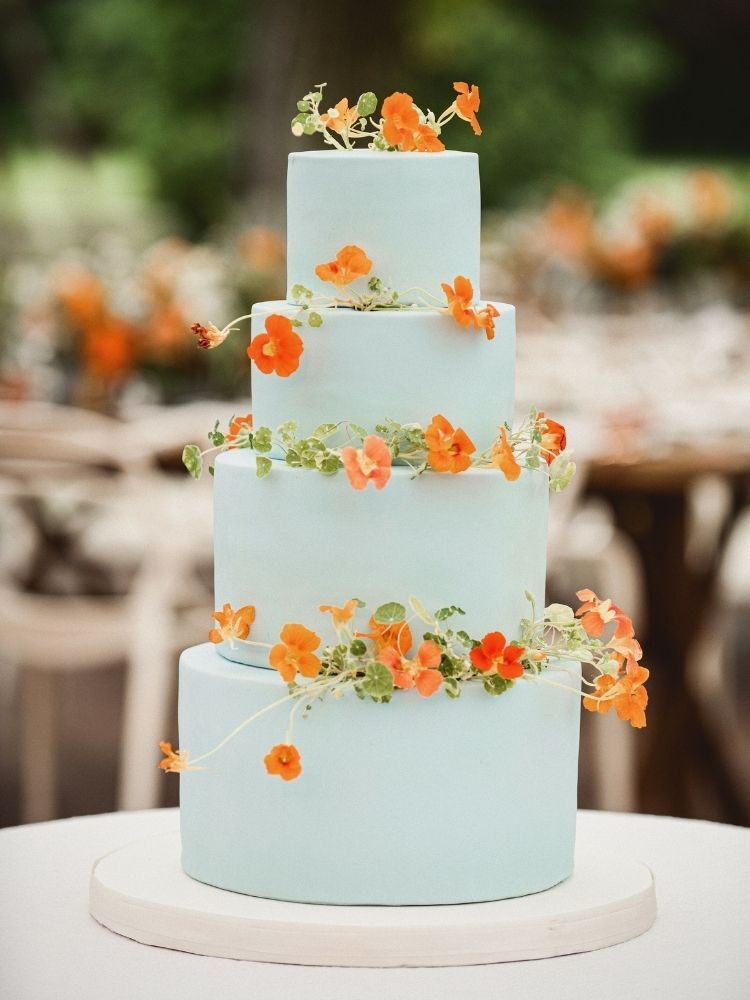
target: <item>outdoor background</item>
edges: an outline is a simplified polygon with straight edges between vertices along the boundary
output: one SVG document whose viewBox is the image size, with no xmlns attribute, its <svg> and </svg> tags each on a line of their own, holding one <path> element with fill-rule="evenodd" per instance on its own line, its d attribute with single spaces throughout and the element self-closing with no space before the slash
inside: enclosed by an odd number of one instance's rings
<svg viewBox="0 0 750 1000">
<path fill-rule="evenodd" d="M 177 781 L 156 771 L 158 738 L 176 738 L 174 676 L 179 649 L 206 638 L 212 604 L 210 484 L 190 482 L 179 463 L 183 443 L 203 438 L 216 419 L 247 412 L 249 372 L 242 337 L 211 353 L 195 351 L 192 322 L 226 323 L 256 301 L 284 295 L 285 158 L 290 149 L 319 148 L 320 138 L 294 140 L 288 125 L 301 95 L 325 80 L 327 101 L 404 90 L 438 112 L 451 101 L 454 79 L 480 84 L 482 137 L 456 122 L 447 134 L 448 146 L 479 151 L 483 200 L 483 295 L 518 306 L 518 408 L 538 405 L 567 424 L 580 471 L 574 489 L 552 501 L 548 598 L 573 604 L 575 588 L 588 585 L 632 611 L 652 671 L 649 728 L 637 733 L 610 717 L 583 720 L 580 804 L 750 823 L 750 513 L 750 130 L 746 125 L 750 8 L 745 0 L 507 0 L 422 0 L 364 5 L 296 0 L 0 0 L 0 779 L 0 824 L 175 802 Z"/>
</svg>

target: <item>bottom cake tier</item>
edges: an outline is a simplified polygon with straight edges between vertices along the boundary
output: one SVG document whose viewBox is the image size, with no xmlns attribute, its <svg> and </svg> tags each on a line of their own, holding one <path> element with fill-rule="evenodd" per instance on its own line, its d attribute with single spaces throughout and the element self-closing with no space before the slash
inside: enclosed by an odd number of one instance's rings
<svg viewBox="0 0 750 1000">
<path fill-rule="evenodd" d="M 577 796 L 580 672 L 577 664 L 565 664 L 543 675 L 569 691 L 539 679 L 520 679 L 507 693 L 493 698 L 479 683 L 467 686 L 455 701 L 440 693 L 426 700 L 413 691 L 397 692 L 388 705 L 359 700 L 353 693 L 338 701 L 316 702 L 306 718 L 298 712 L 293 739 L 303 758 L 303 774 L 293 783 L 266 774 L 262 757 L 285 738 L 287 706 L 272 710 L 240 732 L 205 763 L 205 769 L 180 774 L 182 864 L 186 873 L 199 881 L 237 892 L 288 901 L 335 904 L 430 905 L 496 900 L 545 890 L 570 876 L 573 866 Z M 285 685 L 275 671 L 229 662 L 209 643 L 186 650 L 180 661 L 179 741 L 193 759 L 209 751 L 251 715 L 285 695 Z"/>
</svg>

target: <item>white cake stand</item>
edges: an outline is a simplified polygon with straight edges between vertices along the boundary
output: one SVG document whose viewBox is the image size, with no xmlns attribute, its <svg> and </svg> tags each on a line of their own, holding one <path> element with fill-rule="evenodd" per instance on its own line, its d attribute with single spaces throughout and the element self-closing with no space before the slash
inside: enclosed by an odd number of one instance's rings
<svg viewBox="0 0 750 1000">
<path fill-rule="evenodd" d="M 605 948 L 636 937 L 651 927 L 657 912 L 652 872 L 642 863 L 579 844 L 574 874 L 565 882 L 545 892 L 509 900 L 464 905 L 392 907 L 328 906 L 274 901 L 220 890 L 192 880 L 181 870 L 179 834 L 167 834 L 138 841 L 101 858 L 93 867 L 90 889 L 90 910 L 95 919 L 111 930 L 139 942 L 202 955 L 254 961 L 323 966 L 392 967 L 460 966 L 545 958 Z"/>
</svg>

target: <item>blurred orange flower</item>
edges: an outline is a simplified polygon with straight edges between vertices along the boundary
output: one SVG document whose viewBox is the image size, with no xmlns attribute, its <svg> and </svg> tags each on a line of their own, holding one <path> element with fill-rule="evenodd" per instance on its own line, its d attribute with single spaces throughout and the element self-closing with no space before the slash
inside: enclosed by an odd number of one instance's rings
<svg viewBox="0 0 750 1000">
<path fill-rule="evenodd" d="M 295 679 L 297 672 L 308 678 L 317 676 L 321 668 L 321 662 L 313 652 L 320 644 L 321 640 L 319 636 L 302 625 L 293 623 L 283 626 L 280 635 L 281 642 L 273 646 L 269 654 L 270 664 L 277 670 L 286 683 L 292 683 Z"/>
<path fill-rule="evenodd" d="M 511 445 L 508 440 L 505 427 L 500 427 L 501 441 L 495 441 L 492 447 L 492 464 L 500 470 L 508 481 L 515 481 L 521 476 L 521 467 L 516 459 Z"/>
<path fill-rule="evenodd" d="M 247 354 L 256 365 L 260 371 L 266 374 L 274 373 L 282 377 L 287 377 L 297 370 L 304 347 L 301 337 L 295 332 L 290 319 L 286 316 L 279 314 L 270 314 L 265 321 L 265 332 L 255 336 L 247 349 Z"/>
<path fill-rule="evenodd" d="M 264 758 L 264 764 L 269 775 L 281 777 L 285 781 L 290 781 L 296 779 L 302 771 L 300 754 L 293 744 L 279 744 L 274 746 Z"/>
<path fill-rule="evenodd" d="M 567 442 L 566 431 L 564 426 L 553 419 L 545 417 L 544 411 L 539 411 L 537 421 L 537 425 L 541 431 L 541 444 L 542 456 L 548 465 L 565 449 Z"/>
<path fill-rule="evenodd" d="M 82 357 L 87 374 L 104 382 L 111 382 L 133 369 L 136 355 L 136 337 L 134 328 L 126 322 L 111 316 L 104 316 L 101 320 L 82 329 Z"/>
<path fill-rule="evenodd" d="M 382 129 L 383 137 L 389 145 L 405 151 L 409 151 L 415 148 L 414 134 L 418 131 L 420 124 L 419 114 L 411 96 L 404 92 L 395 92 L 384 100 L 382 106 L 383 125 Z"/>
<path fill-rule="evenodd" d="M 428 451 L 427 460 L 430 466 L 437 472 L 449 472 L 455 474 L 467 470 L 471 465 L 471 456 L 476 449 L 474 444 L 462 428 L 455 428 L 444 416 L 438 414 L 433 417 L 425 432 L 425 438 Z"/>
<path fill-rule="evenodd" d="M 471 124 L 475 135 L 481 135 L 482 131 L 476 115 L 480 105 L 480 96 L 478 86 L 473 84 L 470 88 L 465 82 L 454 82 L 454 89 L 459 96 L 454 100 L 454 106 L 459 117 Z"/>
<path fill-rule="evenodd" d="M 245 640 L 249 636 L 251 626 L 255 619 L 256 612 L 254 606 L 244 606 L 235 611 L 229 603 L 225 603 L 221 611 L 214 611 L 212 616 L 217 622 L 219 627 L 210 629 L 208 637 L 211 642 L 217 644 L 224 641 Z"/>
<path fill-rule="evenodd" d="M 368 483 L 372 482 L 377 490 L 383 489 L 389 480 L 391 475 L 392 456 L 387 444 L 383 439 L 376 435 L 369 435 L 364 438 L 362 449 L 356 449 L 351 446 L 344 447 L 341 451 L 340 456 L 351 485 L 356 490 L 364 490 Z"/>
<path fill-rule="evenodd" d="M 361 248 L 355 245 L 347 245 L 338 251 L 334 260 L 315 267 L 315 274 L 320 280 L 332 283 L 339 287 L 349 284 L 358 278 L 365 276 L 369 273 L 372 267 L 372 262 Z"/>
<path fill-rule="evenodd" d="M 726 181 L 716 172 L 709 170 L 700 170 L 693 173 L 689 180 L 695 211 L 700 223 L 706 226 L 713 226 L 726 220 L 732 210 L 732 192 Z"/>
<path fill-rule="evenodd" d="M 389 646 L 395 647 L 402 656 L 407 655 L 413 644 L 413 639 L 411 631 L 407 623 L 403 621 L 387 624 L 376 622 L 372 616 L 368 623 L 371 631 L 367 633 L 357 633 L 357 637 L 369 639 L 373 641 L 378 652 Z"/>
<path fill-rule="evenodd" d="M 607 674 L 599 675 L 595 681 L 595 695 L 583 698 L 583 707 L 590 711 L 605 714 L 613 707 L 619 718 L 630 723 L 635 728 L 642 728 L 646 726 L 645 710 L 648 703 L 648 694 L 644 685 L 649 676 L 649 671 L 644 667 L 636 667 L 633 673 L 620 678 Z"/>
<path fill-rule="evenodd" d="M 179 773 L 187 770 L 191 770 L 188 763 L 188 751 L 180 750 L 173 750 L 171 742 L 163 741 L 159 743 L 160 750 L 166 756 L 158 763 L 158 767 L 166 772 Z"/>
<path fill-rule="evenodd" d="M 267 271 L 280 266 L 284 263 L 286 252 L 285 243 L 279 233 L 268 227 L 259 225 L 250 227 L 238 237 L 237 246 L 239 253 L 250 266 L 258 270 Z"/>
<path fill-rule="evenodd" d="M 632 620 L 616 605 L 610 599 L 600 600 L 594 592 L 589 589 L 584 589 L 577 592 L 576 596 L 584 603 L 576 610 L 576 616 L 580 618 L 583 627 L 587 634 L 593 637 L 601 636 L 606 624 L 612 622 L 616 623 L 614 639 L 627 638 L 634 636 Z"/>
<path fill-rule="evenodd" d="M 359 117 L 356 105 L 350 109 L 347 98 L 342 98 L 335 106 L 319 117 L 321 121 L 327 129 L 332 130 L 340 134 L 344 133 Z"/>
<path fill-rule="evenodd" d="M 524 668 L 520 660 L 525 652 L 524 647 L 516 644 L 506 644 L 505 636 L 500 632 L 491 632 L 486 634 L 479 645 L 471 649 L 470 658 L 476 669 L 483 673 L 493 672 L 507 680 L 518 678 L 523 674 Z"/>
<path fill-rule="evenodd" d="M 57 270 L 54 277 L 55 292 L 58 299 L 64 308 L 71 323 L 80 329 L 85 328 L 100 321 L 106 310 L 106 290 L 100 279 L 93 273 L 80 265 L 67 264 Z"/>
<path fill-rule="evenodd" d="M 331 614 L 333 626 L 338 630 L 351 620 L 359 603 L 356 599 L 350 599 L 341 607 L 330 605 L 323 605 L 318 608 L 322 612 Z"/>
</svg>

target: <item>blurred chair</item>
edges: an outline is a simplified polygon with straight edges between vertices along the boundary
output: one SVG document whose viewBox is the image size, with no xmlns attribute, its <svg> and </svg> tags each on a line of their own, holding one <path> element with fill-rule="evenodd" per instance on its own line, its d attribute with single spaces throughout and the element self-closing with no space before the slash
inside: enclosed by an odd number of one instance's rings
<svg viewBox="0 0 750 1000">
<path fill-rule="evenodd" d="M 207 595 L 196 574 L 196 562 L 211 563 L 209 484 L 176 483 L 149 468 L 154 456 L 143 437 L 130 434 L 128 425 L 64 408 L 45 408 L 44 420 L 36 409 L 27 422 L 17 406 L 11 413 L 17 423 L 0 434 L 0 490 L 6 542 L 0 561 L 0 625 L 5 653 L 20 671 L 21 703 L 20 732 L 22 821 L 38 821 L 56 816 L 59 694 L 64 674 L 125 664 L 125 703 L 122 727 L 118 805 L 127 808 L 158 806 L 159 794 L 156 745 L 169 723 L 173 698 L 175 647 L 201 638 L 196 621 L 199 607 L 205 622 Z M 35 546 L 34 517 L 41 511 L 53 519 L 78 518 L 80 530 L 75 554 L 87 566 L 106 566 L 115 572 L 117 593 L 89 595 L 65 591 L 71 584 L 65 565 L 55 567 L 54 593 L 35 592 L 18 580 L 21 566 L 31 558 Z M 5 407 L 0 408 L 0 427 L 7 414 Z"/>
</svg>

